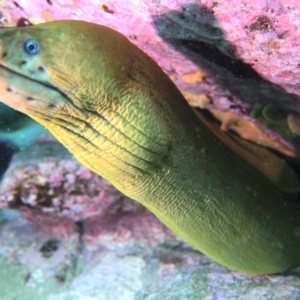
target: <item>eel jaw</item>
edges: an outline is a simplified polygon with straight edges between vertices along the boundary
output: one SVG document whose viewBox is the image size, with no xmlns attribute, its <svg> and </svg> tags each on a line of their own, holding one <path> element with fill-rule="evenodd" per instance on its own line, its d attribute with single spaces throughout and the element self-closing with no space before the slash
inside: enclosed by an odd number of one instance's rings
<svg viewBox="0 0 300 300">
<path fill-rule="evenodd" d="M 67 96 L 56 87 L 28 77 L 22 74 L 12 70 L 4 65 L 0 64 L 0 101 L 4 103 L 12 108 L 28 115 L 39 122 L 44 123 L 43 119 L 45 120 L 53 114 L 57 110 L 58 106 L 62 105 L 70 100 Z"/>
</svg>

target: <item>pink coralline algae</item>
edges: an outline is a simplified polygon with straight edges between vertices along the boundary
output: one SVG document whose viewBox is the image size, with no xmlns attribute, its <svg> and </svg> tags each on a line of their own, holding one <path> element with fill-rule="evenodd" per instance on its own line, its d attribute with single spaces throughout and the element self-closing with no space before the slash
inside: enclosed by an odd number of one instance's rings
<svg viewBox="0 0 300 300">
<path fill-rule="evenodd" d="M 76 222 L 95 222 L 98 220 L 108 220 L 113 215 L 120 211 L 126 212 L 130 211 L 134 213 L 141 205 L 132 201 L 121 194 L 108 182 L 81 165 L 58 143 L 44 143 L 19 153 L 15 155 L 1 183 L 0 190 L 0 207 L 7 209 L 18 209 L 24 218 L 40 227 L 57 235 L 65 235 L 74 231 Z"/>
<path fill-rule="evenodd" d="M 296 156 L 300 130 L 299 104 L 300 98 L 300 60 L 299 56 L 300 48 L 300 8 L 297 0 L 257 0 L 253 1 L 231 0 L 229 6 L 227 1 L 207 0 L 174 0 L 120 1 L 116 0 L 98 1 L 76 0 L 44 1 L 36 0 L 0 1 L 1 16 L 0 20 L 3 26 L 25 25 L 30 23 L 35 24 L 42 22 L 65 19 L 78 19 L 101 24 L 116 29 L 151 56 L 163 69 L 177 85 L 192 105 L 207 109 L 222 123 L 221 130 L 233 130 L 243 137 L 272 148 L 291 156 Z M 276 114 L 268 114 L 270 107 Z"/>
</svg>

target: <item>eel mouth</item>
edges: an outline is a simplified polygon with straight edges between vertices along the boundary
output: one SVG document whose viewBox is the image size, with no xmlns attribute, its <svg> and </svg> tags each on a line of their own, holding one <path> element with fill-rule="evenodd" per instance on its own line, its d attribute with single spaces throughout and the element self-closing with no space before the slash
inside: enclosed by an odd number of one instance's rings
<svg viewBox="0 0 300 300">
<path fill-rule="evenodd" d="M 74 105 L 73 101 L 58 87 L 49 83 L 44 82 L 35 78 L 31 78 L 20 72 L 18 72 L 0 63 L 0 101 L 13 108 L 24 113 L 31 115 L 33 111 L 38 110 L 44 111 L 56 107 L 60 104 L 66 102 L 70 102 Z"/>
</svg>

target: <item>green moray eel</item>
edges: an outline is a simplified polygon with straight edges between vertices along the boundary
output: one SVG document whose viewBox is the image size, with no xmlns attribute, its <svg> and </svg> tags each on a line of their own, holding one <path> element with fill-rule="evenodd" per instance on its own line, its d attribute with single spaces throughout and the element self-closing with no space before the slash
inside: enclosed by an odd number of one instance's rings
<svg viewBox="0 0 300 300">
<path fill-rule="evenodd" d="M 26 114 L 50 130 L 53 135 L 70 150 L 82 164 L 108 180 L 120 191 L 143 204 L 173 231 L 197 249 L 218 262 L 233 269 L 252 274 L 276 273 L 300 265 L 300 204 L 295 201 L 289 201 L 281 190 L 245 160 L 237 155 L 222 142 L 199 119 L 175 86 L 154 61 L 119 33 L 107 27 L 80 21 L 57 21 L 30 27 L 0 29 L 0 81 L 1 101 Z"/>
</svg>

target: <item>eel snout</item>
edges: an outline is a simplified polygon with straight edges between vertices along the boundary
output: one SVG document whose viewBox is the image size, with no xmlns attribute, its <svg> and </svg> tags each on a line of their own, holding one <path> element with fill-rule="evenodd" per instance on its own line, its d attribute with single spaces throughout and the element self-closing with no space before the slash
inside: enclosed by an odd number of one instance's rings
<svg viewBox="0 0 300 300">
<path fill-rule="evenodd" d="M 54 107 L 55 103 L 59 103 L 64 97 L 49 80 L 45 64 L 43 62 L 43 58 L 36 55 L 40 49 L 40 45 L 31 34 L 15 28 L 0 28 L 0 85 L 1 101 L 15 109 L 28 114 L 32 116 L 32 109 L 39 111 L 46 108 Z"/>
</svg>

